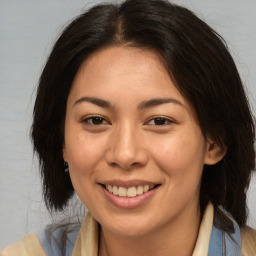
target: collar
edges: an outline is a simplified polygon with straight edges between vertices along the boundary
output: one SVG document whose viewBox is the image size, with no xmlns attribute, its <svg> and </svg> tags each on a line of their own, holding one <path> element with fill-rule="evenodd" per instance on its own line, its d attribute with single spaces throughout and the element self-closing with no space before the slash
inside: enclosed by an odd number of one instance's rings
<svg viewBox="0 0 256 256">
<path fill-rule="evenodd" d="M 236 222 L 231 218 L 233 222 L 235 229 L 235 233 L 231 235 L 231 236 L 221 230 L 217 229 L 213 224 L 214 213 L 214 209 L 212 203 L 208 203 L 203 216 L 200 227 L 199 232 L 198 238 L 192 256 L 214 256 L 218 255 L 229 256 L 241 256 L 241 241 L 240 230 Z M 98 225 L 97 221 L 93 218 L 91 214 L 88 212 L 82 225 L 76 241 L 72 256 L 98 256 Z"/>
<path fill-rule="evenodd" d="M 234 233 L 229 234 L 226 232 L 217 228 L 215 225 L 212 225 L 212 229 L 211 234 L 209 246 L 208 255 L 209 256 L 221 255 L 226 256 L 241 256 L 241 235 L 239 226 L 229 213 L 226 211 L 221 207 L 220 206 L 221 211 L 229 217 L 233 224 L 234 229 Z"/>
</svg>

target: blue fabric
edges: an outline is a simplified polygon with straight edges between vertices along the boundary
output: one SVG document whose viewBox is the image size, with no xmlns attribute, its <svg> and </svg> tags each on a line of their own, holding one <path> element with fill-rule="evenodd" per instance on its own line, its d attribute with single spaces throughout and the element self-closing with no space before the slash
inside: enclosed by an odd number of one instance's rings
<svg viewBox="0 0 256 256">
<path fill-rule="evenodd" d="M 208 253 L 208 256 L 218 256 L 222 255 L 222 231 L 217 228 L 213 225 L 213 226 L 210 238 Z"/>
<path fill-rule="evenodd" d="M 226 252 L 226 256 L 241 256 L 241 238 L 240 229 L 237 223 L 233 220 L 233 224 L 235 229 L 235 233 L 233 234 L 232 235 L 233 241 L 227 233 L 225 233 L 225 237 L 226 247 L 227 248 Z"/>
<path fill-rule="evenodd" d="M 54 228 L 55 227 L 50 227 L 38 234 L 39 239 L 42 246 L 47 256 L 71 256 L 72 254 L 75 243 L 81 226 L 79 225 L 73 226 L 75 225 L 72 225 L 68 226 L 62 226 Z M 67 237 L 64 237 L 63 234 L 67 234 Z"/>
<path fill-rule="evenodd" d="M 81 226 L 79 225 L 71 225 L 69 226 L 51 227 L 40 233 L 38 236 L 42 246 L 47 256 L 71 256 L 73 251 L 76 240 Z M 230 217 L 233 223 L 235 230 L 235 232 L 231 234 L 232 238 L 226 233 L 219 229 L 214 225 L 213 225 L 209 243 L 208 256 L 241 256 L 241 239 L 240 230 L 238 224 Z M 223 254 L 223 245 L 225 248 L 225 254 Z M 67 234 L 67 237 L 63 237 L 63 234 Z"/>
<path fill-rule="evenodd" d="M 230 217 L 231 221 L 232 220 L 235 231 L 234 233 L 230 234 L 230 235 L 217 228 L 215 225 L 213 225 L 211 234 L 208 252 L 208 256 L 241 256 L 241 238 L 240 229 L 238 225 L 235 221 L 235 220 Z M 224 251 L 226 252 L 223 252 L 223 247 L 225 248 Z"/>
</svg>

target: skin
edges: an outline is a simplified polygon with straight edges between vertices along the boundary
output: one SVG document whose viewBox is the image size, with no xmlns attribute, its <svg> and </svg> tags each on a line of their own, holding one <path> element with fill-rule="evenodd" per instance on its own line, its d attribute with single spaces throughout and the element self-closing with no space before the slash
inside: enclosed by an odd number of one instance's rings
<svg viewBox="0 0 256 256">
<path fill-rule="evenodd" d="M 123 256 L 128 255 L 185 255 L 191 255 L 195 245 L 200 224 L 200 213 L 199 196 L 201 176 L 204 164 L 215 164 L 224 156 L 220 154 L 219 147 L 209 139 L 205 139 L 197 122 L 195 113 L 187 101 L 177 90 L 157 55 L 152 51 L 123 46 L 124 47 L 111 47 L 98 51 L 87 59 L 81 66 L 75 78 L 68 98 L 65 125 L 65 142 L 63 148 L 63 158 L 68 162 L 71 179 L 76 192 L 81 200 L 101 225 L 99 255 Z M 121 208 L 112 204 L 104 194 L 104 190 L 100 183 L 115 182 L 130 182 L 135 180 L 159 185 L 150 198 L 139 206 L 131 208 Z M 156 99 L 171 99 L 170 102 L 162 102 L 155 105 L 144 103 Z M 108 106 L 103 104 L 83 97 L 97 98 L 108 102 Z M 91 116 L 101 117 L 96 119 Z"/>
</svg>

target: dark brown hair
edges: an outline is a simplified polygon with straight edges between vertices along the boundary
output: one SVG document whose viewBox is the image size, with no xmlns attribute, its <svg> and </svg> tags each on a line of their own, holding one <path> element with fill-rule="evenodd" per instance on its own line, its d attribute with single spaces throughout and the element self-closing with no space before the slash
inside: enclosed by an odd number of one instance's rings
<svg viewBox="0 0 256 256">
<path fill-rule="evenodd" d="M 239 225 L 243 226 L 246 221 L 246 193 L 250 180 L 250 176 L 255 164 L 255 155 L 253 146 L 255 136 L 254 123 L 239 74 L 232 58 L 222 37 L 189 10 L 162 0 L 128 0 L 119 5 L 105 4 L 95 6 L 75 19 L 65 29 L 55 44 L 42 73 L 39 84 L 34 109 L 34 118 L 32 128 L 32 140 L 34 144 L 34 150 L 38 154 L 43 183 L 45 201 L 49 210 L 62 210 L 74 191 L 69 175 L 64 172 L 62 149 L 64 138 L 64 124 L 67 98 L 74 78 L 82 62 L 95 52 L 104 47 L 115 45 L 123 45 L 154 50 L 159 54 L 171 77 L 178 89 L 189 102 L 194 109 L 200 126 L 205 137 L 209 137 L 219 145 L 222 150 L 226 150 L 226 155 L 218 164 L 204 167 L 202 179 L 200 201 L 202 210 L 210 199 L 215 206 L 220 205 L 230 212 Z"/>
</svg>

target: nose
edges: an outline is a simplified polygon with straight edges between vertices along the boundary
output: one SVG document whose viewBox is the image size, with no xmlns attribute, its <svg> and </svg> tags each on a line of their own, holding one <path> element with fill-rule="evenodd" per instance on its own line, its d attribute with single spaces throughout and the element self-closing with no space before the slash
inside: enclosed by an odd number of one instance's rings
<svg viewBox="0 0 256 256">
<path fill-rule="evenodd" d="M 106 160 L 108 164 L 115 167 L 119 167 L 121 169 L 128 170 L 139 167 L 145 166 L 148 160 L 148 156 L 143 142 L 143 137 L 141 133 L 135 128 L 131 127 L 132 126 L 128 124 L 119 127 L 115 129 L 111 136 L 108 149 L 106 153 Z"/>
</svg>

